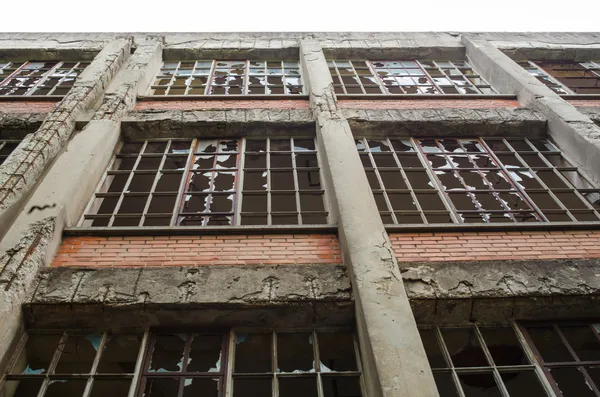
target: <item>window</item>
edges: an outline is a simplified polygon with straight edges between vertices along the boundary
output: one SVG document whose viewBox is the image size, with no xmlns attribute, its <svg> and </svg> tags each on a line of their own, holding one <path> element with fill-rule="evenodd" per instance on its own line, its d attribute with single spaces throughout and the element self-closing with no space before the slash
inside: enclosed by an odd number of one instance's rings
<svg viewBox="0 0 600 397">
<path fill-rule="evenodd" d="M 24 63 L 6 62 L 0 62 L 0 95 L 49 96 L 64 96 L 71 88 L 75 80 L 90 63 L 77 61 L 71 62 L 29 61 Z"/>
<path fill-rule="evenodd" d="M 441 397 L 547 397 L 547 393 L 532 359 L 520 341 L 514 328 L 510 326 L 485 327 L 481 326 L 470 326 L 466 327 L 453 327 L 420 329 L 421 336 L 432 371 Z"/>
<path fill-rule="evenodd" d="M 294 95 L 303 94 L 303 87 L 300 70 L 299 61 L 263 61 L 233 60 L 206 60 L 204 61 L 172 61 L 164 62 L 154 83 L 151 87 L 150 94 L 155 96 L 186 95 Z"/>
<path fill-rule="evenodd" d="M 16 148 L 20 142 L 20 140 L 6 139 L 0 139 L 0 166 Z"/>
<path fill-rule="evenodd" d="M 333 79 L 335 92 L 339 94 L 477 94 L 496 94 L 495 90 L 477 74 L 467 62 L 461 61 L 427 61 L 423 60 L 387 61 L 334 60 L 327 62 Z"/>
<path fill-rule="evenodd" d="M 528 72 L 555 92 L 559 94 L 600 94 L 600 61 L 577 62 L 571 61 L 519 61 L 518 64 L 525 68 Z"/>
<path fill-rule="evenodd" d="M 138 397 L 178 396 L 183 397 L 201 396 L 213 397 L 228 395 L 234 397 L 256 396 L 307 397 L 361 397 L 361 375 L 357 345 L 353 333 L 344 329 L 280 332 L 243 332 L 239 331 L 217 332 L 150 332 L 146 334 L 72 333 L 31 333 L 15 360 L 0 388 L 0 395 L 8 397 L 103 397 L 109 395 L 115 397 L 127 397 L 131 388 Z"/>
<path fill-rule="evenodd" d="M 327 224 L 327 213 L 324 207 L 319 165 L 314 138 L 256 139 L 220 140 L 215 139 L 140 141 L 131 141 L 124 144 L 107 172 L 85 214 L 82 226 L 170 226 L 270 225 L 283 224 Z"/>
<path fill-rule="evenodd" d="M 553 144 L 547 140 L 484 138 L 455 139 L 449 138 L 425 138 L 421 139 L 385 139 L 381 140 L 363 139 L 355 141 L 382 218 L 385 224 L 434 223 L 553 222 L 599 221 L 600 190 L 593 186 Z"/>
</svg>

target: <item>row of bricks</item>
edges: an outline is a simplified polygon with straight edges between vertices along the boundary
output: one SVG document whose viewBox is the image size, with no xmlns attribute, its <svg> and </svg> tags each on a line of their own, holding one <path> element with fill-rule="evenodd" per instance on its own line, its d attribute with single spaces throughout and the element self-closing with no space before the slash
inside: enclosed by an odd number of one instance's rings
<svg viewBox="0 0 600 397">
<path fill-rule="evenodd" d="M 514 100 L 498 99 L 456 99 L 426 100 L 404 99 L 392 100 L 388 99 L 384 100 L 342 100 L 338 101 L 340 108 L 357 109 L 415 109 L 456 108 L 468 108 L 472 109 L 487 108 L 514 108 L 520 106 L 518 102 Z"/>
<path fill-rule="evenodd" d="M 29 102 L 17 101 L 15 102 L 0 102 L 0 113 L 47 113 L 53 110 L 56 104 L 50 101 L 38 102 Z"/>
<path fill-rule="evenodd" d="M 133 110 L 190 110 L 213 109 L 308 109 L 309 105 L 307 100 L 230 100 L 224 101 L 212 100 L 198 101 L 194 100 L 178 101 L 141 101 L 136 104 Z"/>
<path fill-rule="evenodd" d="M 81 261 L 77 262 L 59 261 L 55 260 L 52 264 L 53 267 L 104 267 L 147 267 L 170 266 L 189 266 L 212 265 L 261 265 L 314 264 L 337 264 L 341 263 L 341 258 L 321 258 L 317 259 L 309 258 L 282 258 L 280 259 L 242 259 L 234 260 L 230 259 L 208 260 L 193 260 L 195 259 L 164 261 L 153 260 L 123 261 Z"/>
<path fill-rule="evenodd" d="M 578 255 L 547 253 L 541 254 L 505 255 L 475 255 L 472 253 L 466 253 L 463 255 L 446 255 L 448 254 L 437 256 L 428 255 L 420 256 L 407 256 L 397 257 L 397 262 L 445 262 L 468 261 L 509 260 L 546 260 L 569 259 L 587 259 L 596 258 L 599 256 L 584 256 Z"/>
<path fill-rule="evenodd" d="M 410 238 L 419 239 L 425 237 L 434 237 L 438 239 L 456 237 L 462 237 L 462 236 L 473 239 L 491 239 L 503 237 L 517 236 L 521 238 L 525 238 L 529 236 L 535 236 L 539 238 L 555 238 L 555 236 L 576 236 L 576 238 L 595 237 L 600 238 L 600 231 L 578 230 L 571 231 L 518 231 L 496 232 L 439 232 L 417 233 L 390 233 L 390 240 Z"/>
</svg>

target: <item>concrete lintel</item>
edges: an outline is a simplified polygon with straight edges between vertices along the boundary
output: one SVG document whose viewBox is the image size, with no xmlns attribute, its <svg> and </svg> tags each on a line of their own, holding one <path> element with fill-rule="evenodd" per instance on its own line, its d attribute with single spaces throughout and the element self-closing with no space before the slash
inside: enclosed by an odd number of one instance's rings
<svg viewBox="0 0 600 397">
<path fill-rule="evenodd" d="M 597 271 L 600 261 L 596 259 L 569 259 L 564 260 L 488 261 L 424 262 L 409 262 L 401 263 L 402 277 L 416 317 L 420 323 L 438 323 L 455 324 L 467 322 L 506 322 L 517 320 L 567 319 L 581 317 L 594 317 L 600 315 L 600 276 Z"/>
<path fill-rule="evenodd" d="M 255 325 L 281 327 L 320 325 L 351 325 L 354 319 L 350 285 L 344 265 L 313 265 L 214 266 L 124 269 L 110 269 L 46 268 L 38 275 L 35 294 L 25 306 L 27 324 L 31 327 L 99 327 L 116 324 L 122 327 L 139 326 L 248 326 Z"/>
<path fill-rule="evenodd" d="M 202 46 L 198 47 L 183 48 L 167 47 L 163 50 L 163 57 L 164 61 L 211 59 L 268 59 L 287 60 L 291 61 L 298 60 L 298 46 L 297 42 L 292 43 L 295 45 L 278 48 L 268 47 L 269 42 L 266 42 L 267 47 L 262 47 L 254 46 L 250 48 L 241 48 L 237 47 L 227 48 L 207 48 L 205 43 L 199 42 Z"/>
<path fill-rule="evenodd" d="M 456 60 L 463 61 L 465 56 L 465 48 L 460 43 L 450 44 L 441 42 L 436 45 L 429 42 L 424 45 L 412 43 L 408 43 L 404 46 L 389 46 L 381 44 L 377 46 L 370 45 L 364 41 L 357 43 L 342 43 L 330 48 L 322 48 L 327 59 L 337 59 L 342 60 L 346 59 L 375 60 L 404 59 L 423 59 Z"/>
<path fill-rule="evenodd" d="M 367 396 L 438 396 L 436 387 L 404 288 L 398 267 L 355 146 L 354 139 L 348 123 L 338 108 L 326 60 L 318 41 L 301 41 L 301 61 L 306 71 L 311 95 L 310 104 L 317 122 L 317 136 L 322 157 L 330 174 L 329 184 L 333 191 L 338 219 L 340 240 L 344 262 L 348 266 L 354 293 L 359 340 L 363 354 L 363 366 Z"/>
<path fill-rule="evenodd" d="M 467 55 L 473 65 L 490 84 L 504 94 L 517 94 L 520 103 L 541 112 L 548 119 L 548 134 L 573 161 L 596 182 L 600 182 L 600 162 L 596 161 L 600 153 L 600 128 L 588 117 L 532 76 L 496 47 L 480 37 L 472 35 L 465 35 L 461 39 L 467 50 Z"/>
</svg>

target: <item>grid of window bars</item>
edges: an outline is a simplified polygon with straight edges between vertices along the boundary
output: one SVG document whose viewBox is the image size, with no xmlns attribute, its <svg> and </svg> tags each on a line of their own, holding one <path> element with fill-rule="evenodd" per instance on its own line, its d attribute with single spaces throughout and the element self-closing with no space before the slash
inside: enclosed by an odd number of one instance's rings
<svg viewBox="0 0 600 397">
<path fill-rule="evenodd" d="M 297 224 L 326 224 L 327 216 L 323 202 L 324 191 L 321 187 L 320 175 L 314 138 L 297 138 L 275 139 L 220 140 L 213 139 L 141 141 L 125 142 L 103 179 L 83 218 L 81 227 L 146 226 L 197 226 Z M 238 186 L 244 186 L 241 199 Z"/>
<path fill-rule="evenodd" d="M 600 324 L 586 323 L 577 324 L 572 323 L 564 324 L 535 324 L 522 326 L 524 333 L 553 389 L 557 396 L 568 397 L 595 397 L 600 396 Z"/>
<path fill-rule="evenodd" d="M 22 140 L 8 139 L 0 139 L 0 165 L 4 163 L 4 162 L 8 157 L 16 148 L 21 141 Z"/>
<path fill-rule="evenodd" d="M 21 63 L 8 62 L 0 63 L 0 95 L 10 96 L 14 95 L 35 96 L 64 96 L 72 87 L 76 79 L 89 64 L 89 62 L 59 62 L 29 61 Z"/>
<path fill-rule="evenodd" d="M 104 397 L 108 395 L 115 397 L 127 397 L 131 388 L 135 386 L 133 381 L 139 354 L 143 339 L 143 334 L 123 334 L 113 335 L 105 333 L 80 333 L 71 331 L 60 333 L 31 333 L 27 338 L 8 373 L 0 390 L 0 395 L 15 397 Z"/>
<path fill-rule="evenodd" d="M 333 60 L 328 62 L 329 68 L 333 79 L 335 92 L 339 94 L 477 94 L 496 94 L 496 92 L 481 76 L 474 72 L 473 68 L 465 61 L 436 61 L 416 60 L 394 61 Z"/>
<path fill-rule="evenodd" d="M 383 221 L 388 224 L 431 223 L 550 222 L 599 221 L 600 193 L 556 147 L 547 140 L 507 139 L 500 138 L 438 139 L 390 139 L 376 140 L 363 138 L 355 141 Z"/>
<path fill-rule="evenodd" d="M 428 328 L 419 330 L 432 371 L 441 397 L 540 397 L 553 396 L 548 391 L 548 385 L 544 382 L 542 373 L 536 365 L 533 356 L 521 342 L 522 338 L 518 329 L 508 326 L 483 327 L 474 325 L 466 327 Z"/>
<path fill-rule="evenodd" d="M 202 61 L 165 61 L 150 89 L 150 94 L 158 96 L 181 95 L 293 95 L 304 94 L 299 62 L 293 61 L 206 60 Z"/>
<path fill-rule="evenodd" d="M 327 215 L 325 211 L 323 199 L 324 191 L 321 184 L 316 148 L 314 139 L 278 139 L 246 139 L 243 163 L 243 184 L 241 210 L 241 224 L 245 225 L 260 224 L 327 224 Z"/>
<path fill-rule="evenodd" d="M 25 337 L 11 363 L 5 378 L 0 380 L 0 395 L 8 397 L 125 397 L 134 394 L 139 397 L 160 397 L 164 396 L 187 397 L 197 396 L 216 397 L 276 396 L 287 397 L 360 397 L 362 388 L 359 352 L 354 334 L 346 329 L 311 329 L 288 331 L 260 331 L 194 332 L 188 331 L 164 332 L 159 330 L 136 334 L 123 334 L 68 332 L 32 333 Z"/>
<path fill-rule="evenodd" d="M 600 61 L 575 62 L 571 61 L 519 61 L 518 64 L 525 68 L 528 72 L 555 92 L 559 94 L 600 94 Z"/>
</svg>

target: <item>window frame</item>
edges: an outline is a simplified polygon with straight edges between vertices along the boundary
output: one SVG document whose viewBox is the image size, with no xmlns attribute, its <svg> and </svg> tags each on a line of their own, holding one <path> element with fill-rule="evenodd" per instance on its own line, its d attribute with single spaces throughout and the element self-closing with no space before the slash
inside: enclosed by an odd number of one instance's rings
<svg viewBox="0 0 600 397">
<path fill-rule="evenodd" d="M 42 74 L 34 85 L 28 88 L 25 93 L 16 95 L 10 94 L 4 94 L 0 93 L 0 98 L 18 98 L 22 97 L 41 98 L 61 98 L 68 94 L 78 78 L 90 64 L 92 62 L 83 60 L 71 61 L 40 60 L 42 61 L 7 61 L 0 69 L 0 71 L 7 67 L 8 65 L 19 64 L 10 74 L 0 79 L 0 90 L 4 89 L 10 81 L 19 78 L 19 73 L 24 70 L 28 65 L 38 63 L 56 63 L 50 69 Z M 39 90 L 50 78 L 53 78 L 53 74 L 67 63 L 75 64 L 69 70 L 69 72 L 61 76 L 57 82 L 52 87 L 47 94 L 36 94 Z M 61 84 L 65 82 L 65 78 L 73 77 L 72 84 L 68 85 L 68 90 L 63 94 L 54 94 L 58 88 L 64 87 Z M 77 74 L 74 76 L 69 76 L 73 73 Z M 80 67 L 83 63 L 83 68 Z"/>
<path fill-rule="evenodd" d="M 517 60 L 515 62 L 548 88 L 561 97 L 567 97 L 571 96 L 578 97 L 594 96 L 595 97 L 600 95 L 600 60 L 596 61 L 592 60 L 581 61 L 569 60 Z M 595 77 L 565 77 L 568 79 L 572 78 L 595 79 L 598 83 L 598 93 L 592 93 L 588 94 L 582 93 L 578 93 L 574 90 L 582 87 L 578 87 L 570 88 L 567 84 L 560 81 L 558 77 L 556 77 L 544 68 L 542 64 L 546 62 L 563 63 L 566 65 L 579 65 L 583 68 L 582 71 L 587 71 L 597 76 Z M 592 63 L 597 66 L 593 68 L 589 68 L 583 64 Z M 538 78 L 539 75 L 552 84 L 552 86 Z M 534 68 L 539 74 L 532 73 Z M 565 92 L 558 92 L 559 89 Z"/>
</svg>

